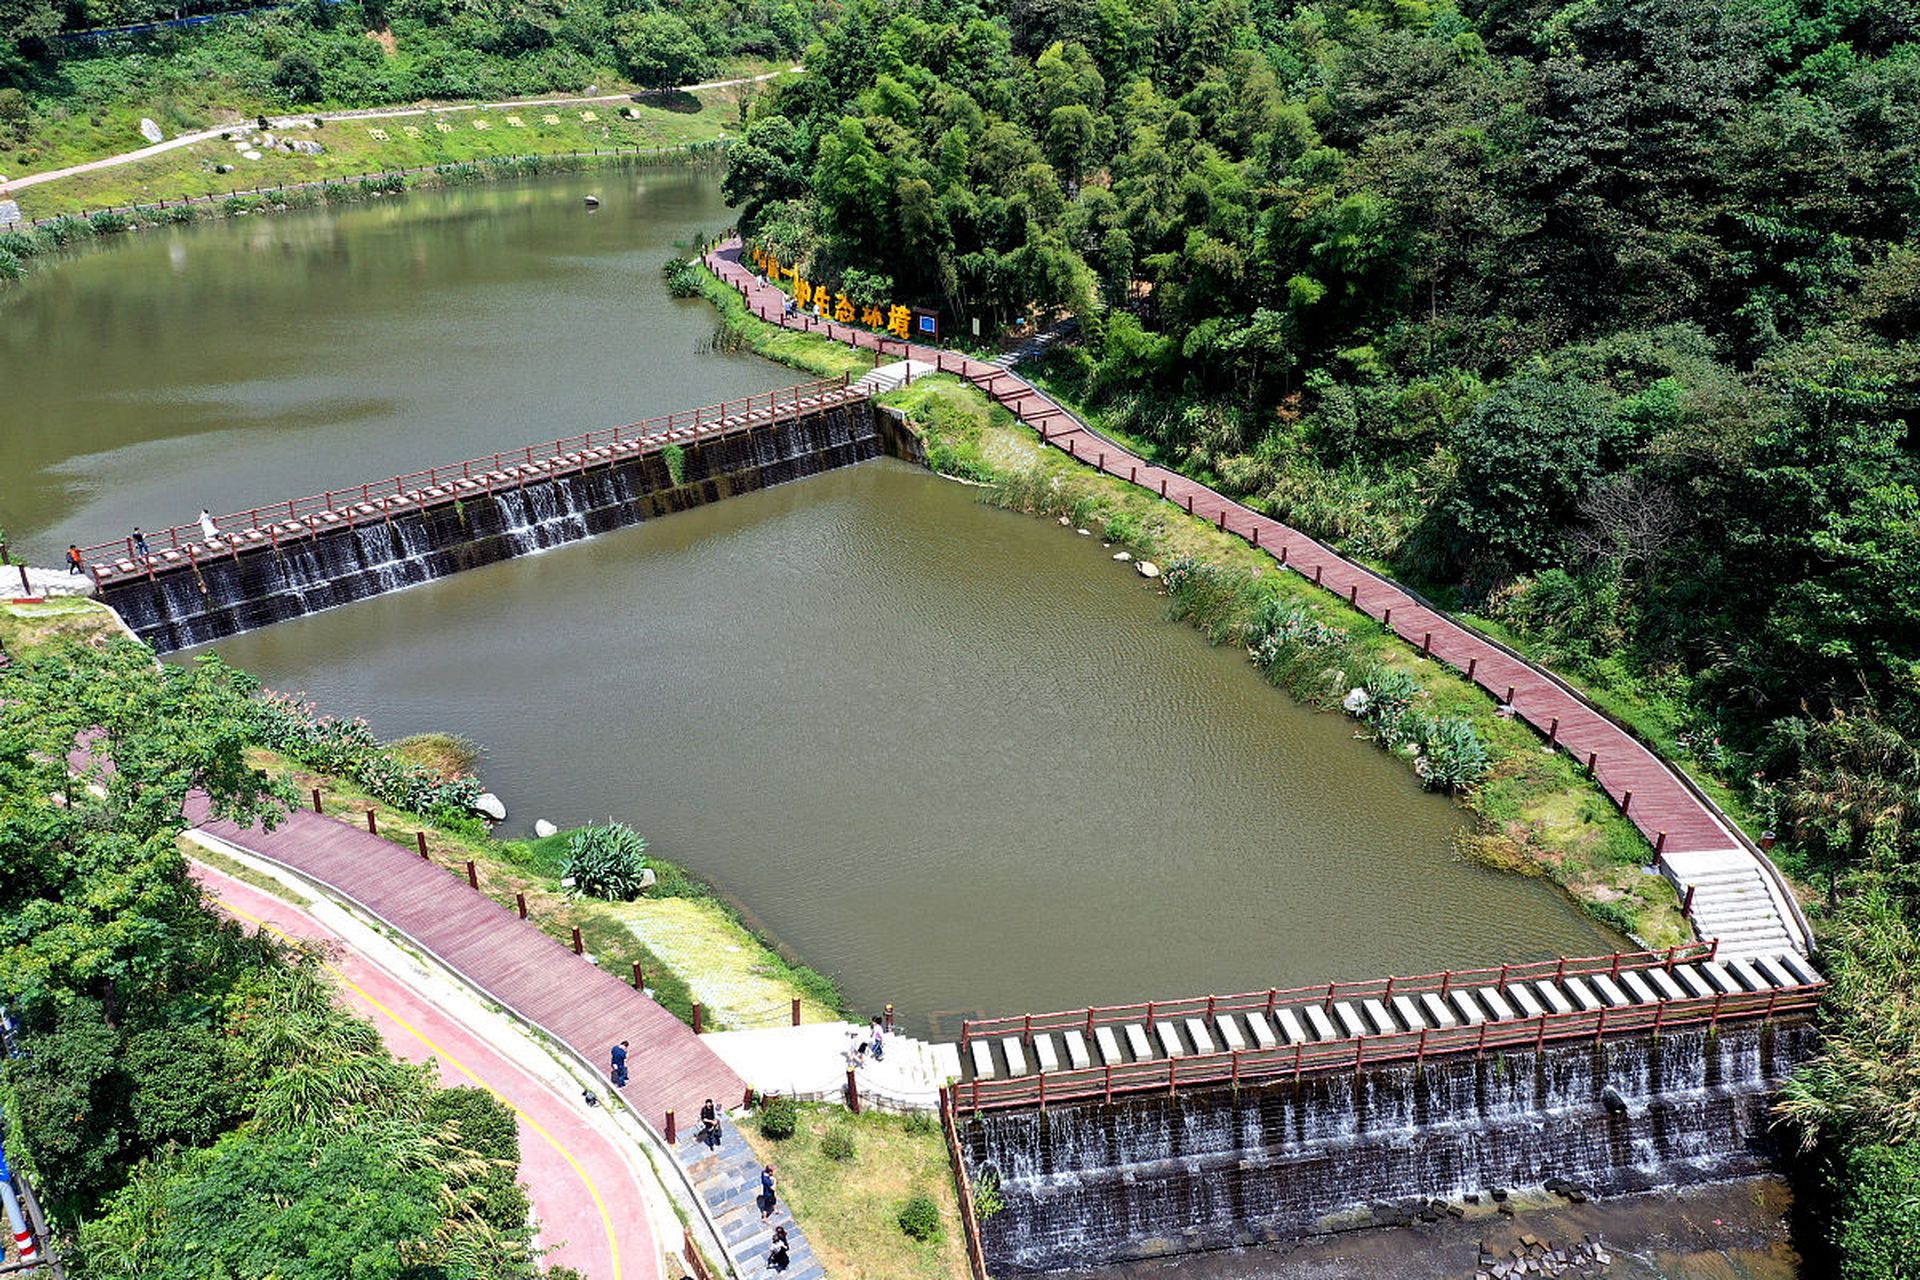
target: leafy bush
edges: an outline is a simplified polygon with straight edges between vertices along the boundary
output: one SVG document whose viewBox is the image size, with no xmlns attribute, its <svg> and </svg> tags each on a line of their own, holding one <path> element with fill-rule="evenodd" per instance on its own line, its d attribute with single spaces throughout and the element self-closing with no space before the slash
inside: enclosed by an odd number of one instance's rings
<svg viewBox="0 0 1920 1280">
<path fill-rule="evenodd" d="M 983 1170 L 972 1186 L 975 1214 L 978 1220 L 985 1221 L 1003 1210 L 1005 1206 L 999 1175 L 992 1167 Z"/>
<path fill-rule="evenodd" d="M 87 238 L 93 234 L 93 229 L 89 223 L 81 219 L 69 215 L 56 218 L 41 227 L 39 233 L 46 241 L 56 246 L 63 247 L 77 240 Z"/>
<path fill-rule="evenodd" d="M 88 216 L 88 224 L 92 232 L 97 235 L 115 234 L 127 232 L 133 224 L 125 214 L 110 210 L 99 210 Z"/>
<path fill-rule="evenodd" d="M 932 1240 L 939 1236 L 941 1229 L 939 1209 L 931 1197 L 923 1193 L 918 1193 L 908 1199 L 898 1211 L 897 1220 L 902 1231 L 914 1240 L 923 1242 Z"/>
<path fill-rule="evenodd" d="M 843 1123 L 837 1123 L 828 1128 L 821 1140 L 821 1151 L 827 1158 L 843 1163 L 852 1161 L 857 1155 L 854 1135 L 850 1125 Z"/>
<path fill-rule="evenodd" d="M 904 1129 L 910 1134 L 922 1136 L 936 1132 L 940 1126 L 937 1119 L 931 1112 L 915 1111 L 908 1114 L 904 1121 Z"/>
<path fill-rule="evenodd" d="M 445 778 L 420 765 L 407 762 L 377 740 L 364 720 L 319 715 L 313 703 L 270 690 L 262 690 L 254 705 L 253 737 L 261 745 L 284 753 L 314 769 L 351 779 L 384 803 L 425 816 L 449 810 L 469 814 L 482 789 L 477 779 L 460 774 Z"/>
<path fill-rule="evenodd" d="M 647 847 L 645 839 L 625 824 L 610 821 L 606 826 L 589 825 L 574 832 L 569 838 L 564 873 L 580 893 L 613 901 L 629 901 L 643 889 L 644 855 Z"/>
<path fill-rule="evenodd" d="M 685 449 L 677 444 L 668 444 L 662 450 L 662 458 L 673 484 L 677 487 L 685 483 Z"/>
<path fill-rule="evenodd" d="M 703 282 L 700 269 L 691 258 L 672 257 L 663 264 L 662 271 L 670 295 L 676 298 L 692 298 L 702 296 Z"/>
<path fill-rule="evenodd" d="M 764 1098 L 759 1105 L 756 1119 L 759 1131 L 762 1136 L 771 1140 L 782 1141 L 792 1138 L 797 1130 L 798 1120 L 797 1108 L 792 1099 L 777 1095 Z"/>
<path fill-rule="evenodd" d="M 1418 739 L 1422 755 L 1415 766 L 1428 790 L 1459 791 L 1477 784 L 1486 774 L 1491 764 L 1490 754 L 1471 722 L 1463 717 L 1422 717 Z"/>
<path fill-rule="evenodd" d="M 1582 904 L 1587 914 L 1622 933 L 1631 937 L 1637 933 L 1640 923 L 1640 913 L 1628 899 L 1615 899 L 1606 901 L 1583 900 Z"/>
</svg>

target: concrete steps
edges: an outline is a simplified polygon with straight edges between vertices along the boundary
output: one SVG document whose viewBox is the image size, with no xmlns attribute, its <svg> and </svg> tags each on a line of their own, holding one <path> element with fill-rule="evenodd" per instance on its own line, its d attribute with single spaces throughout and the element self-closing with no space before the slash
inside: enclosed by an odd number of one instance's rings
<svg viewBox="0 0 1920 1280">
<path fill-rule="evenodd" d="M 1397 1035 L 1527 1020 L 1543 1014 L 1567 1014 L 1792 988 L 1822 980 L 1809 962 L 1790 946 L 1728 954 L 1725 942 L 1717 959 L 1657 968 L 1453 988 L 1442 998 L 1437 991 L 1380 998 L 1279 1004 L 1272 1010 L 1223 1011 L 1210 1020 L 1183 1014 L 1156 1019 L 1151 1028 L 1143 1021 L 1095 1026 L 1090 1058 L 1071 1067 L 1090 1067 L 1186 1057 L 1243 1049 L 1269 1049 L 1379 1035 Z M 965 1080 L 1010 1079 L 1069 1067 L 1056 1046 L 1066 1035 L 1085 1043 L 1083 1028 L 1062 1032 L 1036 1032 L 1029 1043 L 1016 1036 L 973 1039 L 959 1057 Z"/>
<path fill-rule="evenodd" d="M 1745 849 L 1729 849 L 1667 854 L 1661 860 L 1662 868 L 1683 898 L 1692 891 L 1691 919 L 1701 940 L 1718 940 L 1722 957 L 1774 956 L 1788 950 L 1798 950 L 1796 927 L 1776 885 Z"/>
<path fill-rule="evenodd" d="M 801 1101 L 843 1101 L 848 1047 L 866 1036 L 866 1028 L 842 1022 L 707 1033 L 702 1042 L 759 1093 L 786 1096 Z M 876 1062 L 870 1056 L 857 1060 L 856 1078 L 863 1104 L 889 1111 L 936 1110 L 940 1087 L 962 1076 L 961 1051 L 958 1045 L 930 1043 L 894 1032 L 886 1037 L 884 1057 Z M 1004 1069 L 987 1058 L 995 1073 Z M 1019 1075 L 1034 1065 L 1025 1061 Z"/>
<path fill-rule="evenodd" d="M 774 1226 L 784 1226 L 788 1233 L 790 1265 L 780 1274 L 784 1280 L 822 1280 L 826 1271 L 817 1260 L 803 1231 L 786 1207 L 776 1165 L 776 1206 L 769 1220 L 762 1222 L 759 1203 L 761 1162 L 739 1133 L 734 1116 L 722 1122 L 720 1144 L 710 1148 L 698 1138 L 697 1132 L 681 1140 L 674 1153 L 703 1200 L 742 1276 L 772 1274 L 766 1263 Z"/>
</svg>

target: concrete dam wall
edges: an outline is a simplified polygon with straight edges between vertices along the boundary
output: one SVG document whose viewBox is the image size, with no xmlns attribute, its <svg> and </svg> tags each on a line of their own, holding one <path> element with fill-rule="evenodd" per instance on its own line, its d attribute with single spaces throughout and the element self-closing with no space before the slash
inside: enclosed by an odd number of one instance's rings
<svg viewBox="0 0 1920 1280">
<path fill-rule="evenodd" d="M 1259 1088 L 1219 1089 L 1099 1103 L 977 1113 L 960 1121 L 960 1139 L 972 1175 L 997 1174 L 1005 1207 L 981 1224 L 984 1251 L 994 1273 L 1043 1271 L 1288 1239 L 1323 1231 L 1394 1221 L 1425 1202 L 1498 1189 L 1536 1188 L 1556 1177 L 1601 1195 L 1745 1175 L 1766 1169 L 1772 1154 L 1767 1109 L 1780 1080 L 1813 1051 L 1814 1031 L 1804 1020 L 1697 1030 L 1318 1076 Z"/>
<path fill-rule="evenodd" d="M 813 401 L 761 412 L 762 421 L 724 422 L 560 456 L 466 474 L 404 493 L 368 499 L 358 488 L 335 509 L 251 528 L 224 526 L 221 539 L 118 564 L 101 585 L 100 597 L 118 611 L 135 633 L 162 654 L 589 537 L 649 519 L 892 453 L 916 459 L 919 446 L 894 419 L 857 390 L 828 393 Z"/>
</svg>

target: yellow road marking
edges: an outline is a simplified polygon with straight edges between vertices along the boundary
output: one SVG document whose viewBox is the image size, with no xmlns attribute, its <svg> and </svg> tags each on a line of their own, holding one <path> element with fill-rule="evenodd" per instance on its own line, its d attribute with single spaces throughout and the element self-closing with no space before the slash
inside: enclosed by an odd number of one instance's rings
<svg viewBox="0 0 1920 1280">
<path fill-rule="evenodd" d="M 444 1062 L 485 1090 L 525 1122 L 565 1160 L 584 1184 L 600 1215 L 606 1234 L 612 1265 L 612 1280 L 622 1280 L 622 1266 L 613 1223 L 605 1203 L 593 1180 L 569 1150 L 536 1119 L 517 1106 L 453 1055 L 448 1053 L 432 1039 L 388 1007 L 335 966 L 323 961 L 323 966 L 343 984 L 414 1037 Z M 232 914 L 291 941 L 297 940 L 272 923 L 252 915 L 225 899 L 216 896 L 215 902 Z"/>
</svg>

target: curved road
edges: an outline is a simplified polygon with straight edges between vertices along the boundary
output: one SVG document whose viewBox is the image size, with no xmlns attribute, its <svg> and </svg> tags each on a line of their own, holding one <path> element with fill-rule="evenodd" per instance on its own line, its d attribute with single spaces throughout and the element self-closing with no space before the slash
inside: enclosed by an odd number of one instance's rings
<svg viewBox="0 0 1920 1280">
<path fill-rule="evenodd" d="M 491 109 L 563 106 L 637 100 L 635 93 L 592 95 L 429 106 L 379 108 L 329 112 L 313 112 L 268 117 L 269 129 L 281 129 L 317 118 L 330 121 L 440 115 Z M 88 172 L 129 164 L 212 139 L 244 122 L 236 122 L 189 134 L 183 134 L 139 149 L 67 167 L 0 181 L 0 198 L 25 189 Z M 786 71 L 682 86 L 662 92 L 689 92 L 763 82 L 803 69 L 796 66 Z"/>
<path fill-rule="evenodd" d="M 466 1025 L 437 1003 L 431 992 L 405 980 L 350 947 L 336 931 L 291 904 L 196 861 L 193 871 L 218 909 L 255 929 L 266 929 L 285 937 L 326 944 L 330 949 L 329 971 L 340 985 L 344 1004 L 373 1023 L 397 1058 L 436 1064 L 443 1086 L 474 1085 L 488 1089 L 514 1112 L 519 1124 L 522 1157 L 520 1171 L 539 1223 L 538 1245 L 552 1248 L 545 1262 L 573 1267 L 591 1280 L 662 1280 L 662 1254 L 647 1207 L 646 1192 L 618 1141 L 587 1120 L 579 1096 L 525 1069 L 489 1040 L 491 1029 Z"/>
</svg>

